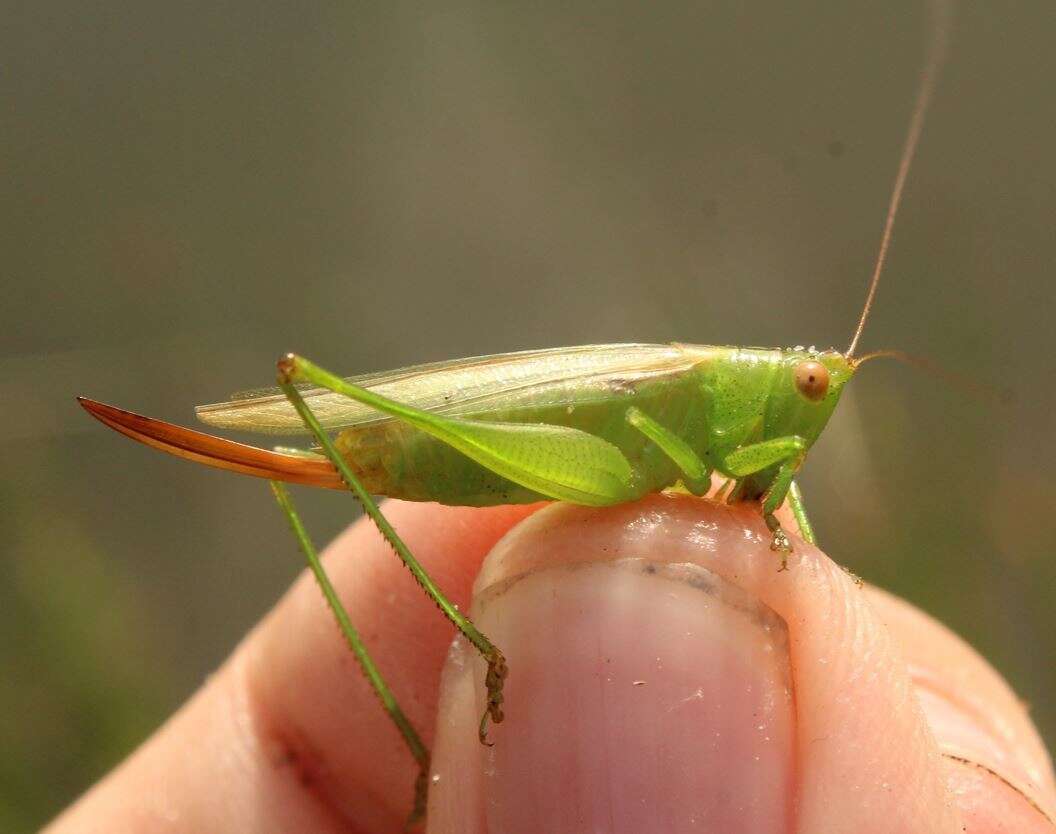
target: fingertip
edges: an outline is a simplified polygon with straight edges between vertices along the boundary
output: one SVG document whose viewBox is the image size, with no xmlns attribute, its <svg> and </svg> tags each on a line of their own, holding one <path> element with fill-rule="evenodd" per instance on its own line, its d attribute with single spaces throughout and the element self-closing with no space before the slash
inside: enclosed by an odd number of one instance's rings
<svg viewBox="0 0 1056 834">
<path fill-rule="evenodd" d="M 869 587 L 865 592 L 881 618 L 899 644 L 925 717 L 944 758 L 952 792 L 968 818 L 977 820 L 968 830 L 990 832 L 990 825 L 979 820 L 1009 816 L 1008 805 L 1018 803 L 1016 818 L 1044 817 L 1056 829 L 1056 786 L 1051 759 L 1025 705 L 998 672 L 966 642 L 928 614 L 882 590 Z M 1026 828 L 1011 826 L 1008 830 L 1031 831 L 1036 823 Z"/>
<path fill-rule="evenodd" d="M 952 834 L 961 830 L 947 792 L 939 755 L 916 702 L 898 651 L 856 582 L 815 548 L 798 542 L 785 572 L 770 547 L 770 536 L 754 508 L 672 496 L 651 496 L 641 502 L 598 510 L 557 505 L 529 519 L 494 550 L 476 584 L 484 623 L 503 639 L 510 662 L 506 723 L 495 730 L 496 750 L 487 754 L 470 745 L 452 756 L 464 768 L 467 757 L 495 756 L 475 764 L 490 781 L 516 772 L 506 791 L 489 781 L 474 806 L 471 781 L 461 780 L 458 794 L 438 790 L 434 806 L 449 820 L 474 820 L 483 812 L 490 826 L 512 831 L 531 830 L 529 810 L 555 814 L 550 830 L 561 831 L 570 819 L 601 823 L 607 808 L 629 809 L 616 817 L 634 824 L 614 831 L 691 831 L 700 819 L 721 819 L 723 831 L 791 830 L 791 807 L 802 830 L 874 831 L 879 820 L 888 834 Z M 785 656 L 792 681 L 791 714 L 765 711 L 752 698 L 761 693 L 775 710 L 783 701 L 775 661 Z M 446 733 L 473 716 L 479 704 L 458 709 L 446 702 L 438 753 L 452 748 Z M 720 587 L 740 592 L 739 619 L 702 613 L 720 597 L 735 598 Z M 760 632 L 740 629 L 746 611 L 761 623 L 768 611 L 777 621 Z M 670 726 L 662 721 L 690 705 L 707 707 Z M 759 755 L 774 755 L 767 779 L 751 769 Z M 705 597 L 681 610 L 678 603 L 688 588 Z M 752 746 L 759 726 L 768 742 L 764 754 Z M 731 796 L 754 813 L 729 813 Z M 510 816 L 499 806 L 502 795 L 519 811 Z M 756 647 L 765 647 L 763 656 L 742 667 Z M 434 768 L 444 784 L 447 772 L 439 757 Z M 651 596 L 648 584 L 669 583 Z M 769 680 L 747 678 L 775 669 Z M 535 587 L 527 603 L 518 596 Z M 676 769 L 656 764 L 658 756 Z"/>
<path fill-rule="evenodd" d="M 310 776 L 314 788 L 346 818 L 361 820 L 384 818 L 403 820 L 409 808 L 417 769 L 397 729 L 381 709 L 376 695 L 358 668 L 310 574 L 304 573 L 239 651 L 246 657 L 246 681 L 261 721 L 271 739 Z M 374 525 L 363 517 L 338 537 L 321 555 L 327 573 L 381 674 L 410 721 L 428 745 L 432 739 L 440 670 L 454 631 L 428 599 Z M 538 507 L 520 506 L 479 509 L 387 500 L 382 506 L 383 513 L 413 554 L 454 605 L 467 608 L 473 578 L 485 554 L 507 530 Z"/>
<path fill-rule="evenodd" d="M 506 655 L 511 672 L 504 703 L 507 719 L 490 732 L 495 747 L 484 749 L 477 743 L 472 729 L 481 710 L 481 669 L 471 648 L 460 642 L 449 655 L 440 710 L 430 811 L 431 832 L 562 832 L 603 830 L 612 834 L 693 832 L 701 819 L 722 832 L 788 831 L 792 816 L 794 714 L 787 628 L 769 607 L 710 570 L 675 560 L 666 564 L 653 536 L 664 520 L 637 507 L 599 511 L 561 506 L 521 524 L 491 552 L 474 593 L 473 618 Z M 612 534 L 622 523 L 631 518 L 629 538 Z"/>
</svg>

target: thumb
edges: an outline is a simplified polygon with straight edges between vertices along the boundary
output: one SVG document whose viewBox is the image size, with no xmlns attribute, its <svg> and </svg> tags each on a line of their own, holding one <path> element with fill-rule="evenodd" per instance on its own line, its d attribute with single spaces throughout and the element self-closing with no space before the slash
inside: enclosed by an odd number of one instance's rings
<svg viewBox="0 0 1056 834">
<path fill-rule="evenodd" d="M 636 832 L 679 832 L 857 834 L 952 834 L 963 832 L 961 811 L 946 785 L 945 762 L 921 710 L 898 646 L 860 586 L 816 549 L 800 543 L 783 573 L 758 513 L 692 499 L 657 496 L 638 503 L 597 511 L 557 504 L 538 513 L 510 533 L 492 552 L 476 584 L 474 618 L 506 653 L 509 663 L 505 722 L 491 729 L 493 748 L 479 746 L 474 729 L 481 711 L 480 664 L 462 644 L 455 643 L 445 671 L 437 730 L 429 818 L 430 832 Z"/>
</svg>

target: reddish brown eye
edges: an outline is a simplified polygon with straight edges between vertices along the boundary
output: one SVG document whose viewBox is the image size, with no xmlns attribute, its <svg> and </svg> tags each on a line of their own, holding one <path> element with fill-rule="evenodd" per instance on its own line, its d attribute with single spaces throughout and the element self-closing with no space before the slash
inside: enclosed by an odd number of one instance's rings
<svg viewBox="0 0 1056 834">
<path fill-rule="evenodd" d="M 795 385 L 800 394 L 810 401 L 816 402 L 824 399 L 827 393 L 830 379 L 828 370 L 822 363 L 812 360 L 804 360 L 797 365 L 794 372 Z"/>
</svg>

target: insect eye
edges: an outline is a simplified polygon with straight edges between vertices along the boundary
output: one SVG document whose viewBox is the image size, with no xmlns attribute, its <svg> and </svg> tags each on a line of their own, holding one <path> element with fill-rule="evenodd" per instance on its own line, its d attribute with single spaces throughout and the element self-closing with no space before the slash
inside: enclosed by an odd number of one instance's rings
<svg viewBox="0 0 1056 834">
<path fill-rule="evenodd" d="M 812 360 L 801 361 L 795 368 L 794 375 L 795 385 L 799 393 L 808 400 L 815 402 L 823 400 L 827 393 L 830 379 L 828 370 L 822 363 Z"/>
</svg>

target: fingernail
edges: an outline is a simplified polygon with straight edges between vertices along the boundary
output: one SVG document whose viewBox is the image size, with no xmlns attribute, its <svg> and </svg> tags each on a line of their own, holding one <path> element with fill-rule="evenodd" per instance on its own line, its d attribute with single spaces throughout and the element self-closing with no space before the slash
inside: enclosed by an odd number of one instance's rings
<svg viewBox="0 0 1056 834">
<path fill-rule="evenodd" d="M 430 830 L 486 831 L 490 834 L 593 832 L 647 834 L 651 832 L 791 832 L 792 826 L 794 709 L 786 624 L 770 609 L 738 587 L 700 566 L 626 558 L 550 567 L 512 578 L 493 571 L 494 583 L 478 592 L 474 605 L 477 625 L 505 652 L 509 663 L 504 722 L 491 730 L 492 748 L 463 741 L 483 707 L 480 664 L 465 664 L 464 648 L 455 652 L 447 674 L 440 721 Z M 475 701 L 469 709 L 452 704 L 459 698 Z"/>
</svg>

